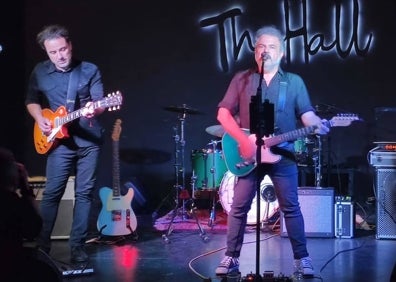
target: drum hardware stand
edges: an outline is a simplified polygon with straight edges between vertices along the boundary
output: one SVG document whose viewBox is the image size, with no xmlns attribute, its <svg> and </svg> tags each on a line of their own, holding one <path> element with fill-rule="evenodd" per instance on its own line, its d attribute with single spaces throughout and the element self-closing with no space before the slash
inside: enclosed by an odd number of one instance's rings
<svg viewBox="0 0 396 282">
<path fill-rule="evenodd" d="M 169 237 L 173 230 L 172 226 L 177 215 L 180 204 L 180 198 L 182 202 L 181 206 L 182 212 L 181 211 L 182 221 L 186 220 L 187 216 L 185 205 L 186 205 L 186 200 L 191 198 L 190 197 L 188 192 L 185 188 L 185 160 L 184 156 L 185 150 L 184 126 L 185 124 L 186 112 L 183 112 L 183 114 L 179 116 L 180 126 L 180 136 L 178 133 L 178 128 L 174 126 L 175 136 L 174 134 L 175 146 L 175 183 L 174 187 L 176 192 L 175 201 L 175 206 L 172 212 L 172 217 L 167 229 L 166 233 L 161 236 L 166 243 L 170 243 Z M 193 196 L 192 200 L 192 204 L 190 212 L 195 219 L 200 231 L 200 236 L 205 242 L 209 240 L 206 234 L 202 228 L 199 222 L 198 218 L 196 214 L 196 209 Z M 196 177 L 193 172 L 192 185 L 193 183 L 193 194 L 195 189 L 194 185 Z M 181 177 L 181 184 L 179 184 L 180 179 Z M 181 159 L 180 164 L 179 159 Z"/>
<path fill-rule="evenodd" d="M 275 201 L 276 197 L 274 193 L 271 193 L 270 189 L 264 189 L 265 194 L 263 194 L 263 197 L 267 205 L 265 213 L 263 219 L 261 223 L 261 231 L 265 232 L 270 231 L 273 231 L 273 226 L 270 230 L 268 229 L 269 221 L 269 211 L 270 203 L 274 201 Z M 276 223 L 275 221 L 275 223 L 274 226 Z M 266 190 L 268 191 L 265 191 Z"/>
<path fill-rule="evenodd" d="M 322 150 L 322 142 L 321 137 L 320 135 L 316 135 L 318 143 L 317 157 L 315 157 L 315 165 L 314 163 L 315 170 L 315 174 L 314 172 L 315 178 L 315 183 L 316 187 L 321 187 L 322 173 L 322 160 L 321 156 Z"/>
<path fill-rule="evenodd" d="M 208 242 L 209 240 L 209 238 L 204 230 L 201 225 L 198 218 L 196 211 L 197 209 L 195 205 L 195 183 L 197 178 L 194 171 L 193 172 L 191 179 L 192 194 L 193 194 L 191 207 L 190 212 L 194 218 L 199 229 L 200 235 L 200 236 L 204 242 Z"/>
<path fill-rule="evenodd" d="M 210 172 L 212 175 L 212 182 L 214 187 L 211 188 L 216 189 L 216 155 L 215 155 L 217 144 L 219 141 L 212 140 L 208 145 L 212 145 L 213 149 L 213 155 L 212 166 L 210 170 Z M 209 227 L 213 227 L 215 223 L 216 217 L 216 193 L 211 192 L 210 195 L 212 200 L 212 204 L 209 217 L 208 224 Z M 206 170 L 205 168 L 205 172 L 206 174 Z M 205 163 L 206 165 L 206 160 Z"/>
<path fill-rule="evenodd" d="M 182 221 L 186 220 L 185 200 L 189 198 L 188 192 L 185 188 L 185 177 L 184 154 L 185 141 L 184 136 L 184 125 L 185 121 L 186 113 L 179 116 L 180 126 L 180 136 L 178 133 L 178 128 L 176 125 L 173 129 L 175 133 L 174 135 L 175 145 L 175 161 L 174 165 L 175 171 L 175 181 L 174 188 L 176 193 L 175 198 L 175 206 L 172 212 L 172 216 L 166 232 L 162 237 L 165 242 L 170 242 L 168 237 L 171 233 L 173 231 L 172 226 L 177 215 L 180 204 L 180 199 L 182 200 L 181 209 L 182 209 L 181 213 Z M 181 184 L 179 183 L 180 179 L 181 177 Z M 180 159 L 181 157 L 181 162 L 179 163 Z"/>
</svg>

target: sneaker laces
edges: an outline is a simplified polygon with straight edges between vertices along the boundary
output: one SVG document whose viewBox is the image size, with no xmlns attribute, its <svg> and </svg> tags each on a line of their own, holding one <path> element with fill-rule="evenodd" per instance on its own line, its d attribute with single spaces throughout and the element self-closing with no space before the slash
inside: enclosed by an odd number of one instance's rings
<svg viewBox="0 0 396 282">
<path fill-rule="evenodd" d="M 313 269 L 312 262 L 312 261 L 309 257 L 305 257 L 305 258 L 300 259 L 300 264 L 302 269 L 307 268 Z"/>
<path fill-rule="evenodd" d="M 221 266 L 228 268 L 231 264 L 235 264 L 233 265 L 236 266 L 240 263 L 238 263 L 238 258 L 234 258 L 230 256 L 225 256 L 220 263 L 220 267 Z"/>
</svg>

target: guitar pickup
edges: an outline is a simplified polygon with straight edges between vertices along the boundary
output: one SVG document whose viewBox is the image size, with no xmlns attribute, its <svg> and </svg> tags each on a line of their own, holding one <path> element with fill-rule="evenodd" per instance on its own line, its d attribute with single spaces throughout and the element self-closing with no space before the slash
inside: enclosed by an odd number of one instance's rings
<svg viewBox="0 0 396 282">
<path fill-rule="evenodd" d="M 113 210 L 112 209 L 111 214 L 112 221 L 120 221 L 122 218 L 122 211 L 120 210 Z"/>
</svg>

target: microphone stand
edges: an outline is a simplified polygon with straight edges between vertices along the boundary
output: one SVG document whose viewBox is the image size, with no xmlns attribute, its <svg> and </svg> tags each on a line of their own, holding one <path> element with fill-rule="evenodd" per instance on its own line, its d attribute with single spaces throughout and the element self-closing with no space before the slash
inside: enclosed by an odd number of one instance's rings
<svg viewBox="0 0 396 282">
<path fill-rule="evenodd" d="M 261 88 L 264 72 L 264 64 L 265 56 L 261 56 L 263 57 L 258 88 L 257 89 L 256 95 L 251 97 L 250 110 L 250 131 L 256 135 L 256 144 L 257 148 L 256 153 L 256 160 L 257 166 L 256 173 L 257 212 L 256 229 L 256 270 L 255 281 L 262 281 L 260 274 L 259 263 L 260 265 L 260 193 L 260 180 L 264 175 L 264 170 L 261 164 L 261 149 L 264 144 L 263 137 L 272 134 L 274 130 L 274 104 L 269 103 L 267 98 L 262 104 L 262 88 Z"/>
</svg>

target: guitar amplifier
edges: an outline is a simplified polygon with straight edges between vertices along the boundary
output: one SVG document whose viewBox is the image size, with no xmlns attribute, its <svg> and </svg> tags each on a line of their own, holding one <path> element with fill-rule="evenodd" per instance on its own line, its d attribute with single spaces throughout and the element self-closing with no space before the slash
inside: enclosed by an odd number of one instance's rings
<svg viewBox="0 0 396 282">
<path fill-rule="evenodd" d="M 334 229 L 334 187 L 298 187 L 298 195 L 302 214 L 304 215 L 305 231 L 306 237 L 317 237 L 332 238 L 335 236 Z M 286 237 L 288 236 L 283 214 L 281 211 L 281 223 L 281 229 L 280 233 L 281 237 Z"/>
<path fill-rule="evenodd" d="M 369 151 L 369 164 L 375 167 L 396 167 L 396 142 L 388 142 L 380 141 L 378 142 L 374 142 L 377 146 Z"/>
<path fill-rule="evenodd" d="M 68 180 L 65 192 L 62 198 L 59 206 L 58 213 L 53 231 L 51 235 L 51 239 L 68 239 L 70 236 L 70 232 L 73 218 L 74 200 L 75 177 L 73 176 L 68 178 Z M 42 195 L 45 189 L 46 177 L 33 177 L 28 179 L 29 185 L 33 190 L 39 205 L 39 207 L 42 199 Z"/>
</svg>

